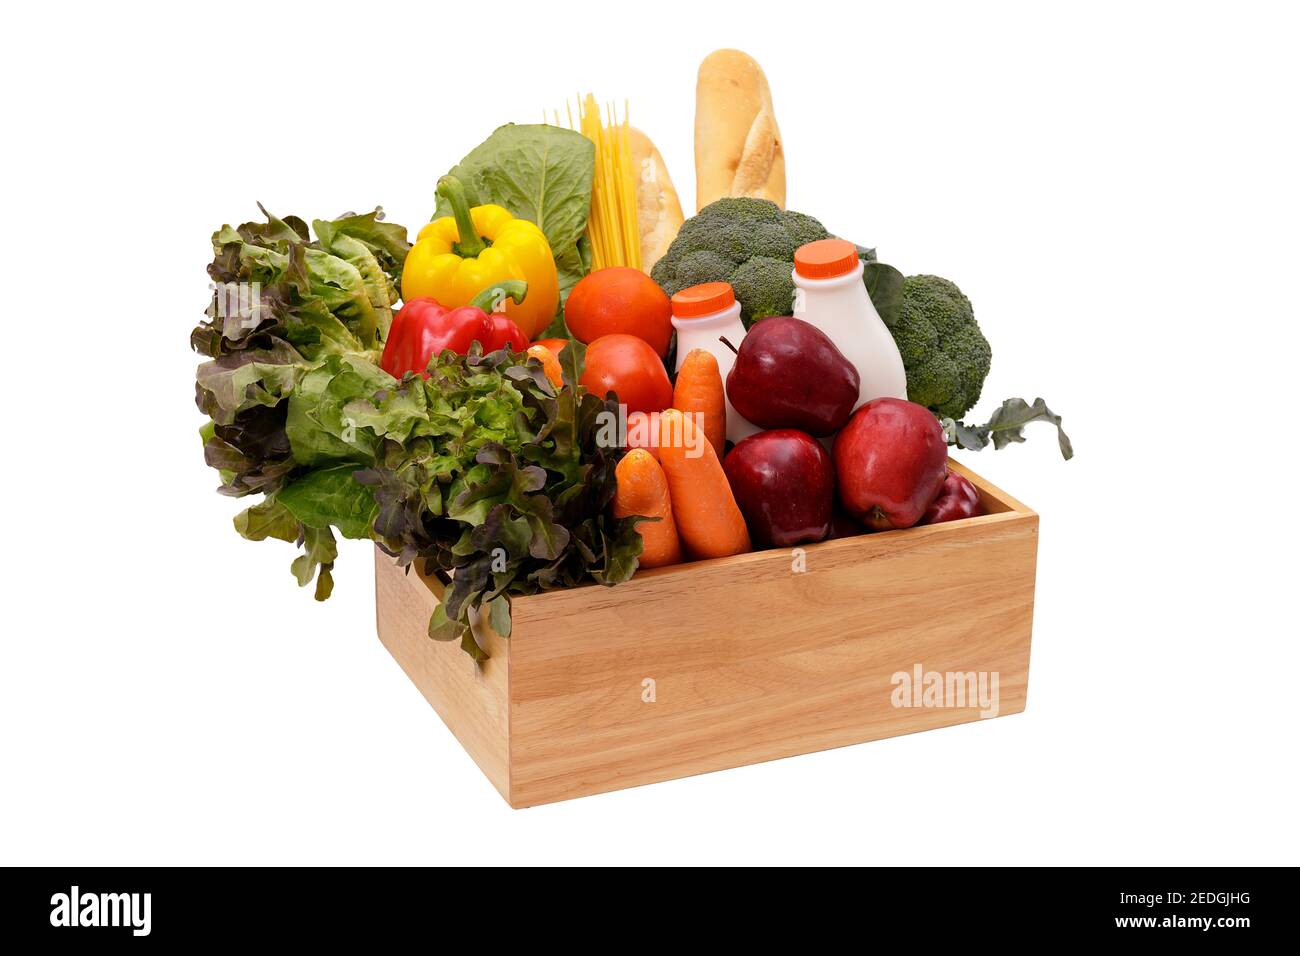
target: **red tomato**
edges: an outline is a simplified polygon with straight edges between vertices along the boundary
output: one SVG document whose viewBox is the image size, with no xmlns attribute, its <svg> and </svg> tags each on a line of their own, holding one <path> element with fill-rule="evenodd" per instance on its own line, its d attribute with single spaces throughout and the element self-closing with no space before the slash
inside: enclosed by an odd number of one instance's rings
<svg viewBox="0 0 1300 956">
<path fill-rule="evenodd" d="M 610 334 L 596 339 L 587 348 L 585 370 L 579 383 L 602 398 L 610 391 L 615 392 L 629 412 L 650 412 L 663 410 L 672 403 L 673 390 L 661 359 L 645 341 L 630 334 Z"/>
<path fill-rule="evenodd" d="M 565 307 L 565 322 L 571 334 L 580 341 L 590 344 L 602 336 L 620 333 L 633 335 L 647 342 L 662 359 L 667 355 L 672 333 L 670 300 L 658 284 L 642 271 L 630 267 L 610 267 L 590 273 L 573 287 Z"/>
</svg>

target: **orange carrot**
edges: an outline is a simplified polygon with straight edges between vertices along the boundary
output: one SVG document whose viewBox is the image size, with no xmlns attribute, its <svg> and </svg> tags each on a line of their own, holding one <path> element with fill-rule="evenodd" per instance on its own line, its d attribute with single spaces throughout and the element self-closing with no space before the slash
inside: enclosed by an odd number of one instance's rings
<svg viewBox="0 0 1300 956">
<path fill-rule="evenodd" d="M 639 515 L 661 519 L 657 521 L 640 522 L 636 527 L 644 542 L 639 565 L 644 568 L 652 568 L 681 562 L 683 557 L 672 509 L 668 482 L 658 462 L 644 448 L 631 450 L 620 462 L 615 469 L 616 489 L 612 511 L 617 518 Z"/>
<path fill-rule="evenodd" d="M 627 447 L 631 449 L 636 448 L 644 449 L 657 460 L 659 456 L 659 413 L 649 413 L 642 411 L 634 411 L 627 414 Z"/>
<path fill-rule="evenodd" d="M 711 353 L 703 349 L 694 349 L 686 356 L 677 373 L 672 407 L 687 413 L 703 415 L 702 422 L 706 437 L 719 457 L 724 454 L 727 423 L 723 384 L 717 360 Z"/>
<path fill-rule="evenodd" d="M 528 348 L 527 354 L 539 360 L 548 379 L 555 388 L 560 388 L 563 384 L 562 370 L 556 354 L 546 346 L 539 344 L 534 344 Z"/>
<path fill-rule="evenodd" d="M 686 551 L 692 558 L 709 558 L 726 556 L 751 551 L 752 547 L 744 519 L 737 505 L 716 452 L 690 417 L 673 407 L 660 414 L 660 462 L 666 475 L 678 531 Z"/>
</svg>

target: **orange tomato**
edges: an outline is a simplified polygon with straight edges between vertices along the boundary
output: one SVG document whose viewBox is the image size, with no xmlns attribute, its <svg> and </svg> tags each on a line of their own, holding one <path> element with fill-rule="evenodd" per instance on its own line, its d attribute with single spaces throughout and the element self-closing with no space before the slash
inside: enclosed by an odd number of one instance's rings
<svg viewBox="0 0 1300 956">
<path fill-rule="evenodd" d="M 609 267 L 591 273 L 579 281 L 572 290 L 565 306 L 565 322 L 571 334 L 580 341 L 590 344 L 602 336 L 621 333 L 635 336 L 646 342 L 662 358 L 667 355 L 673 331 L 670 300 L 658 284 L 643 272 L 632 267 Z"/>
<path fill-rule="evenodd" d="M 532 344 L 536 345 L 540 345 L 545 347 L 558 357 L 562 349 L 568 344 L 570 340 L 566 338 L 549 338 L 538 340 Z"/>
<path fill-rule="evenodd" d="M 537 359 L 542 365 L 544 373 L 555 388 L 561 388 L 563 385 L 562 370 L 555 352 L 539 343 L 535 343 L 527 349 L 527 354 Z"/>
<path fill-rule="evenodd" d="M 595 339 L 587 348 L 585 370 L 579 382 L 590 391 L 603 398 L 609 392 L 615 392 L 629 412 L 650 412 L 663 410 L 672 403 L 673 390 L 662 360 L 643 339 L 627 334 L 611 334 Z"/>
</svg>

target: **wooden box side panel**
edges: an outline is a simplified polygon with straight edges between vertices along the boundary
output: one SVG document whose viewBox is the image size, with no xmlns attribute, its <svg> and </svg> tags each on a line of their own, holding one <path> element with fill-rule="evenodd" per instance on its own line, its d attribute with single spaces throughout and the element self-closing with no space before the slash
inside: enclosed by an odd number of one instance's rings
<svg viewBox="0 0 1300 956">
<path fill-rule="evenodd" d="M 380 640 L 507 802 L 511 800 L 509 737 L 509 656 L 503 641 L 492 633 L 482 634 L 491 657 L 481 668 L 455 643 L 442 644 L 427 637 L 427 624 L 441 594 L 441 584 L 397 567 L 391 557 L 376 549 L 376 595 L 377 627 Z"/>
<path fill-rule="evenodd" d="M 1003 491 L 955 460 L 949 459 L 948 464 L 949 469 L 963 476 L 973 483 L 978 491 L 983 514 L 999 514 L 1009 512 L 1032 514 L 1030 509 Z"/>
<path fill-rule="evenodd" d="M 805 548 L 802 559 L 788 551 L 771 551 L 641 574 L 625 585 L 542 594 L 517 601 L 511 651 L 512 804 L 526 806 L 980 719 L 980 706 L 895 708 L 893 675 L 922 666 L 926 672 L 998 673 L 999 715 L 1024 709 L 1027 684 L 1037 538 L 1037 515 L 1009 510 L 958 523 L 827 542 Z"/>
</svg>

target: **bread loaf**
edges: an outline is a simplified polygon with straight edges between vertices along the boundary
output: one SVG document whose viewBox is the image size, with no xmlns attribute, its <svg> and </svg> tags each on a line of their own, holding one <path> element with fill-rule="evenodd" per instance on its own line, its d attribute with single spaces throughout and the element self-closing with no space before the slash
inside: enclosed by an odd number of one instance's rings
<svg viewBox="0 0 1300 956">
<path fill-rule="evenodd" d="M 699 66 L 695 130 L 697 210 L 724 196 L 748 196 L 769 199 L 784 209 L 786 188 L 784 153 L 767 80 L 757 62 L 741 51 L 726 49 L 713 52 Z"/>
<path fill-rule="evenodd" d="M 641 267 L 647 274 L 672 242 L 684 220 L 681 205 L 662 157 L 647 135 L 635 128 L 629 128 L 628 135 L 633 171 L 636 182 L 637 215 L 641 249 Z"/>
</svg>

